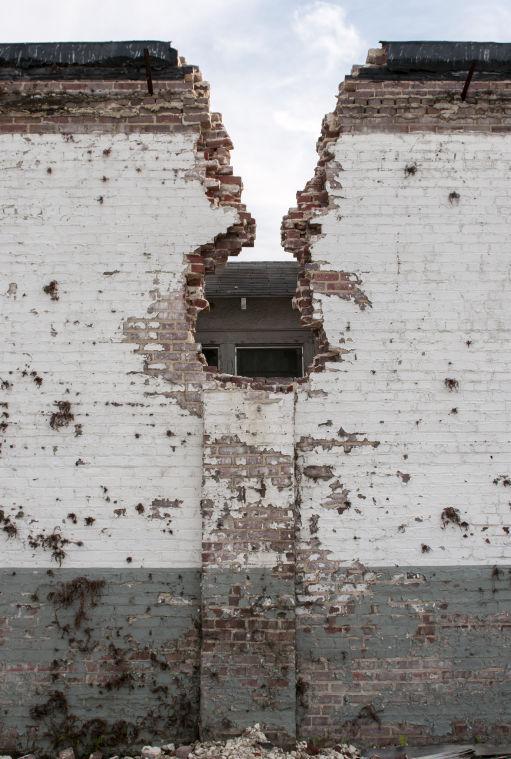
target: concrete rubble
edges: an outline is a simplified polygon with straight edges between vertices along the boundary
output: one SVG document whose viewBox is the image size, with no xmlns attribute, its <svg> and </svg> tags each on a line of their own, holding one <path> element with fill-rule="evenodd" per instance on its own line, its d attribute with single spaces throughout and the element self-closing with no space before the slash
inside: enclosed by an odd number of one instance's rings
<svg viewBox="0 0 511 759">
<path fill-rule="evenodd" d="M 320 750 L 308 748 L 307 742 L 298 742 L 295 749 L 287 751 L 276 747 L 270 742 L 257 724 L 253 727 L 246 729 L 242 735 L 225 741 L 203 742 L 198 742 L 192 745 L 188 754 L 181 753 L 183 746 L 168 756 L 175 756 L 181 759 L 238 759 L 307 759 L 312 755 L 320 759 L 359 759 L 360 754 L 354 746 L 344 744 Z"/>
<path fill-rule="evenodd" d="M 307 742 L 298 742 L 295 749 L 287 751 L 272 745 L 257 723 L 255 726 L 246 729 L 242 735 L 222 741 L 202 742 L 198 741 L 189 745 L 176 747 L 171 743 L 165 744 L 160 747 L 154 746 L 144 746 L 140 752 L 131 756 L 111 756 L 98 751 L 90 755 L 89 759 L 225 759 L 307 759 L 311 756 L 321 759 L 360 759 L 360 753 L 354 746 L 345 744 L 337 744 L 331 748 L 318 749 L 310 747 Z M 58 759 L 77 759 L 72 748 L 67 748 L 57 754 Z M 0 756 L 0 759 L 14 759 L 10 756 Z M 36 759 L 35 756 L 30 755 L 30 759 Z"/>
<path fill-rule="evenodd" d="M 511 759 L 510 747 L 498 747 L 490 745 L 476 745 L 438 746 L 432 754 L 431 747 L 373 749 L 362 754 L 357 748 L 349 744 L 336 744 L 332 747 L 320 749 L 305 741 L 298 742 L 295 749 L 284 750 L 273 745 L 262 731 L 259 724 L 246 729 L 242 735 L 223 741 L 197 742 L 176 747 L 172 742 L 158 746 L 144 746 L 138 754 L 120 756 L 116 755 L 110 756 L 98 750 L 90 754 L 88 759 L 254 759 L 307 759 L 312 756 L 318 759 L 477 759 Z M 57 753 L 57 759 L 79 759 L 72 748 L 67 748 Z M 34 753 L 20 756 L 19 759 L 38 759 Z M 9 755 L 0 755 L 0 759 L 14 759 Z"/>
<path fill-rule="evenodd" d="M 360 754 L 354 746 L 344 744 L 320 750 L 308 748 L 307 742 L 298 742 L 295 749 L 287 751 L 274 746 L 262 731 L 257 723 L 255 726 L 246 729 L 242 735 L 222 741 L 202 742 L 198 741 L 188 746 L 173 747 L 172 744 L 164 746 L 160 749 L 153 747 L 143 747 L 140 758 L 158 757 L 162 759 L 173 757 L 178 759 L 307 759 L 312 755 L 320 759 L 360 759 Z M 123 759 L 138 759 L 138 757 L 128 758 Z"/>
</svg>

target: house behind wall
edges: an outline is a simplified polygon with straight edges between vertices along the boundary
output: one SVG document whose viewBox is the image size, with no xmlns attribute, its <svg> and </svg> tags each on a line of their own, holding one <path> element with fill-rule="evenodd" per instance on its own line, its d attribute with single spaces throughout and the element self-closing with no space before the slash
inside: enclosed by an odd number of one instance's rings
<svg viewBox="0 0 511 759">
<path fill-rule="evenodd" d="M 221 373 L 240 375 L 275 377 L 301 377 L 312 362 L 315 351 L 312 329 L 302 326 L 298 312 L 293 309 L 293 298 L 296 290 L 299 268 L 296 262 L 261 261 L 228 264 L 206 278 L 205 294 L 210 307 L 199 315 L 197 326 L 197 339 L 210 358 L 208 362 Z M 286 375 L 286 369 L 292 373 Z"/>
<path fill-rule="evenodd" d="M 349 738 L 363 745 L 508 738 L 509 732 L 510 561 L 509 212 L 511 46 L 488 43 L 384 43 L 342 83 L 335 110 L 324 119 L 316 173 L 283 221 L 283 242 L 300 263 L 295 304 L 319 345 L 309 378 L 291 383 L 257 383 L 238 377 L 216 379 L 204 371 L 195 337 L 196 315 L 205 308 L 204 277 L 253 240 L 253 221 L 241 202 L 241 182 L 229 166 L 230 141 L 217 114 L 209 113 L 208 84 L 164 42 L 0 46 L 1 311 L 5 348 L 1 369 L 1 439 L 0 750 L 75 745 L 84 751 L 101 740 L 114 748 L 137 742 L 231 734 L 256 721 L 283 744 L 299 737 Z M 143 50 L 147 48 L 155 93 L 149 96 Z M 460 95 L 473 60 L 478 63 L 465 100 Z"/>
</svg>

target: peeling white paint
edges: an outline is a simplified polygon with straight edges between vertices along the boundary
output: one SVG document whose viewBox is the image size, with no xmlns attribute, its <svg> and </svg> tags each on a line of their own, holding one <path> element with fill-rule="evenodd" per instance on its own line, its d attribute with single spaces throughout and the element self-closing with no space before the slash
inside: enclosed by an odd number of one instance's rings
<svg viewBox="0 0 511 759">
<path fill-rule="evenodd" d="M 432 133 L 386 134 L 342 135 L 335 146 L 335 158 L 342 166 L 342 188 L 330 185 L 330 209 L 317 215 L 322 232 L 312 245 L 312 258 L 328 270 L 356 272 L 373 307 L 361 311 L 353 302 L 317 293 L 329 342 L 351 351 L 310 379 L 315 395 L 298 387 L 296 437 L 339 440 L 339 429 L 379 442 L 379 447 L 356 447 L 347 455 L 339 446 L 327 450 L 320 445 L 299 455 L 299 469 L 311 464 L 331 466 L 335 477 L 348 489 L 351 508 L 341 514 L 320 504 L 330 494 L 329 483 L 302 478 L 302 540 L 309 542 L 309 517 L 319 515 L 317 540 L 333 559 L 346 566 L 357 560 L 367 565 L 489 565 L 509 562 L 510 538 L 503 528 L 511 524 L 510 489 L 493 482 L 511 469 L 511 331 L 511 287 L 509 170 L 511 166 L 511 143 L 507 137 L 487 134 L 437 135 Z M 442 528 L 441 511 L 450 505 L 458 509 L 469 529 L 450 524 Z M 459 388 L 449 392 L 445 378 L 456 378 Z M 418 166 L 414 176 L 405 176 L 405 167 L 412 162 Z M 449 202 L 449 194 L 456 190 L 461 197 L 456 205 Z M 398 473 L 410 475 L 408 483 Z"/>
<path fill-rule="evenodd" d="M 2 486 L 1 508 L 12 518 L 22 510 L 24 517 L 15 519 L 20 539 L 8 538 L 0 531 L 0 553 L 3 566 L 34 567 L 55 565 L 47 551 L 28 547 L 27 536 L 56 531 L 70 541 L 83 541 L 83 546 L 68 545 L 64 566 L 112 567 L 131 566 L 166 567 L 200 567 L 201 525 L 199 507 L 202 470 L 202 423 L 164 394 L 179 388 L 143 372 L 143 357 L 123 337 L 123 321 L 145 317 L 152 302 L 155 276 L 161 293 L 182 289 L 186 255 L 226 230 L 238 217 L 234 209 L 212 208 L 201 185 L 193 134 L 74 135 L 72 142 L 59 135 L 0 135 L 0 192 L 3 210 L 0 247 L 0 302 L 4 347 L 0 377 L 12 384 L 0 394 L 9 405 L 9 418 L 0 462 Z M 147 510 L 154 498 L 180 499 L 182 506 L 172 510 L 172 534 L 135 510 L 140 502 Z M 57 401 L 70 401 L 74 421 L 56 431 L 48 425 Z M 58 300 L 53 300 L 42 290 L 52 279 L 58 282 Z M 40 387 L 33 381 L 32 370 L 43 379 Z M 95 520 L 91 526 L 84 525 L 85 516 Z M 125 515 L 115 516 L 115 509 L 125 509 Z"/>
</svg>

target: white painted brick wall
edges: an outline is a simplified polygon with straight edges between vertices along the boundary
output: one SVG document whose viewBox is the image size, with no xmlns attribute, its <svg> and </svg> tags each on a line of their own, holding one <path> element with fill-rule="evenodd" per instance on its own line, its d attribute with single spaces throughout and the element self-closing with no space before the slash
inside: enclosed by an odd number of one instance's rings
<svg viewBox="0 0 511 759">
<path fill-rule="evenodd" d="M 278 523 L 269 517 L 267 523 L 267 535 L 261 538 L 260 529 L 256 529 L 251 541 L 248 533 L 244 539 L 249 542 L 250 550 L 241 551 L 227 562 L 222 560 L 220 564 L 224 569 L 274 568 L 283 560 L 282 553 L 271 547 L 272 530 L 277 530 L 279 525 L 287 526 L 294 523 L 293 506 L 295 497 L 293 472 L 294 438 L 294 397 L 292 393 L 278 393 L 233 387 L 224 389 L 214 387 L 204 390 L 205 463 L 212 466 L 215 474 L 204 478 L 203 497 L 212 504 L 212 514 L 203 524 L 203 539 L 230 543 L 223 536 L 224 528 L 228 536 L 233 523 L 250 522 L 250 512 L 266 509 L 280 512 Z M 239 442 L 238 453 L 234 457 L 225 456 L 225 463 L 218 464 L 218 457 L 211 456 L 210 446 L 220 440 Z M 251 461 L 258 474 L 244 477 L 238 484 L 244 488 L 244 494 L 241 500 L 239 491 L 227 474 L 234 465 L 243 471 Z M 269 456 L 276 470 L 281 459 L 287 463 L 280 465 L 283 473 L 276 479 L 268 474 L 268 465 L 263 467 L 259 452 Z M 238 541 L 245 531 L 238 527 L 235 531 Z M 280 481 L 286 479 L 286 472 L 289 476 L 285 485 Z M 219 529 L 219 522 L 225 526 Z"/>
<path fill-rule="evenodd" d="M 507 192 L 511 147 L 508 138 L 488 135 L 343 135 L 336 147 L 340 187 L 330 187 L 332 208 L 322 216 L 323 232 L 313 247 L 313 257 L 323 268 L 357 273 L 373 306 L 364 311 L 339 297 L 317 296 L 330 342 L 352 351 L 297 391 L 295 436 L 339 440 L 338 429 L 381 444 L 377 447 L 315 449 L 298 455 L 299 467 L 327 464 L 348 491 L 351 508 L 342 514 L 322 506 L 332 481 L 301 478 L 303 539 L 308 540 L 311 516 L 319 515 L 317 536 L 323 548 L 344 565 L 358 559 L 369 565 L 493 564 L 508 561 L 511 489 L 492 481 L 510 473 L 511 445 L 509 198 Z M 146 316 L 156 291 L 179 292 L 183 286 L 184 255 L 224 231 L 237 219 L 234 209 L 213 209 L 205 197 L 190 137 L 171 135 L 81 135 L 68 142 L 60 135 L 30 136 L 1 136 L 0 317 L 7 349 L 0 364 L 0 378 L 12 384 L 0 398 L 8 404 L 9 421 L 1 456 L 2 507 L 9 516 L 19 513 L 20 540 L 0 535 L 0 563 L 4 566 L 50 566 L 50 554 L 27 546 L 27 535 L 61 530 L 63 536 L 85 545 L 69 547 L 65 566 L 125 566 L 129 555 L 133 566 L 172 567 L 200 566 L 201 529 L 199 507 L 202 471 L 202 423 L 164 395 L 176 387 L 142 373 L 143 359 L 122 336 L 123 321 Z M 272 423 L 256 429 L 237 422 L 236 390 L 218 394 L 209 421 L 211 431 L 252 429 L 258 441 L 287 454 L 294 416 L 288 395 Z M 162 498 L 184 502 L 172 511 L 172 536 L 165 523 L 147 518 L 152 500 Z M 71 401 L 74 423 L 55 432 L 48 422 L 59 400 Z M 441 527 L 441 511 L 448 505 L 458 509 L 471 528 Z M 54 302 L 41 289 L 52 279 L 58 280 L 60 301 Z M 450 393 L 444 379 L 456 378 L 460 388 Z M 416 174 L 405 177 L 406 165 L 417 164 Z M 32 370 L 44 379 L 39 389 L 32 379 Z M 459 204 L 448 201 L 453 190 L 460 194 Z M 143 517 L 134 510 L 138 502 L 147 507 Z M 83 526 L 86 515 L 96 519 L 92 527 Z M 74 424 L 82 424 L 83 434 L 75 438 Z M 257 556 L 258 566 L 274 560 Z M 117 508 L 126 508 L 126 516 L 115 516 Z M 65 517 L 76 513 L 77 526 Z M 397 472 L 411 475 L 406 484 Z"/>
<path fill-rule="evenodd" d="M 184 254 L 211 240 L 237 219 L 234 209 L 211 208 L 201 183 L 202 166 L 197 167 L 192 135 L 111 135 L 89 134 L 67 140 L 60 135 L 4 135 L 0 137 L 0 318 L 4 348 L 0 366 L 0 377 L 13 385 L 1 391 L 0 401 L 8 403 L 9 422 L 0 459 L 1 507 L 10 518 L 22 510 L 25 517 L 16 520 L 21 539 L 8 538 L 0 531 L 0 565 L 5 566 L 50 566 L 50 553 L 27 546 L 27 535 L 58 530 L 68 539 L 83 542 L 83 547 L 69 546 L 65 566 L 127 566 L 126 557 L 132 557 L 131 567 L 199 567 L 201 532 L 199 505 L 202 470 L 202 422 L 164 395 L 177 387 L 143 373 L 143 356 L 135 354 L 136 346 L 123 341 L 123 323 L 127 318 L 145 317 L 158 289 L 162 294 L 183 290 Z M 167 522 L 149 518 L 151 501 L 162 498 L 183 501 L 179 508 L 171 508 L 173 535 L 162 531 Z M 68 400 L 75 418 L 72 424 L 55 432 L 49 424 L 55 401 Z M 52 301 L 43 289 L 52 279 L 59 282 L 59 301 Z M 44 380 L 39 389 L 29 372 L 34 371 Z M 137 502 L 146 506 L 143 517 L 134 510 Z M 83 526 L 86 515 L 96 519 L 92 527 Z M 83 434 L 75 438 L 74 424 L 82 424 Z M 67 513 L 76 513 L 78 525 L 66 518 Z M 113 509 L 126 508 L 126 516 L 116 516 Z"/>
<path fill-rule="evenodd" d="M 309 516 L 318 515 L 320 544 L 344 565 L 357 560 L 374 565 L 418 565 L 494 564 L 509 561 L 511 540 L 503 528 L 511 526 L 511 488 L 492 481 L 511 472 L 511 198 L 509 187 L 511 164 L 511 139 L 497 135 L 363 134 L 340 137 L 334 155 L 342 168 L 335 177 L 341 185 L 329 188 L 331 209 L 320 217 L 322 233 L 313 246 L 312 259 L 325 269 L 357 273 L 373 306 L 362 312 L 354 302 L 318 294 L 329 342 L 350 350 L 343 361 L 312 377 L 312 398 L 304 387 L 298 393 L 296 437 L 337 438 L 339 428 L 380 442 L 379 448 L 355 448 L 347 455 L 340 447 L 300 454 L 300 465 L 327 464 L 350 494 L 351 508 L 342 514 L 319 505 L 330 492 L 329 482 L 303 478 L 302 537 L 309 540 Z M 467 531 L 453 525 L 442 530 L 441 512 L 451 505 L 470 526 Z M 449 392 L 444 379 L 457 379 L 460 389 Z M 417 164 L 417 173 L 405 176 L 406 165 Z M 460 194 L 459 203 L 448 201 L 451 191 Z M 406 484 L 396 472 L 411 475 Z M 423 554 L 421 544 L 432 549 Z"/>
</svg>

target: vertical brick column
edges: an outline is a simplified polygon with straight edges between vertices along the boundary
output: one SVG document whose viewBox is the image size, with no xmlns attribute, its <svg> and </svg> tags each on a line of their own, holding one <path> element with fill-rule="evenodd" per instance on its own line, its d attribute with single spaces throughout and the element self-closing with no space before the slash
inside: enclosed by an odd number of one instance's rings
<svg viewBox="0 0 511 759">
<path fill-rule="evenodd" d="M 271 737 L 284 743 L 295 737 L 295 652 L 294 459 L 293 455 L 294 395 L 243 388 L 219 388 L 207 389 L 204 394 L 204 477 L 202 507 L 203 531 L 203 577 L 202 581 L 203 641 L 201 667 L 201 723 L 204 736 L 236 733 L 245 726 L 259 721 Z"/>
</svg>

